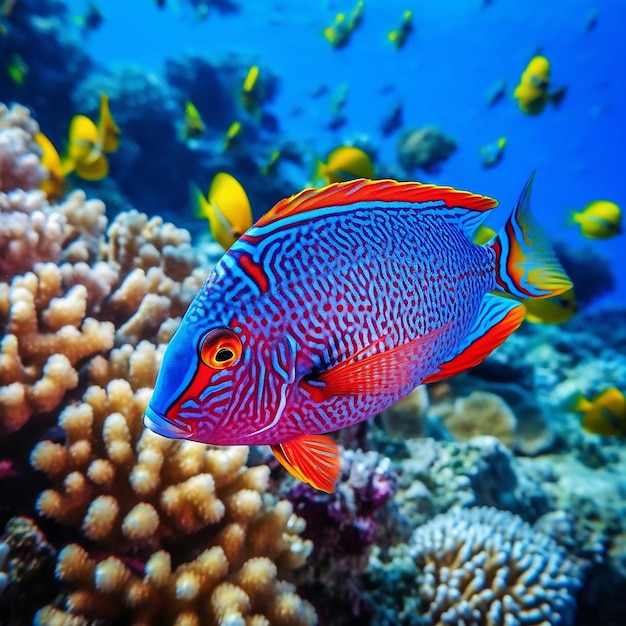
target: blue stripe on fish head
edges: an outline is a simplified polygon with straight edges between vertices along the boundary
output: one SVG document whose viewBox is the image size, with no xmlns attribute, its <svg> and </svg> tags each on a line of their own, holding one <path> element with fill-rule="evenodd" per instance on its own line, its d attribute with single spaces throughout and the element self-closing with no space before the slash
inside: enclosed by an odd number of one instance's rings
<svg viewBox="0 0 626 626">
<path fill-rule="evenodd" d="M 196 354 L 190 353 L 189 346 L 193 338 L 193 332 L 189 325 L 182 323 L 173 336 L 164 353 L 152 396 L 146 409 L 144 422 L 147 427 L 163 436 L 174 438 L 188 438 L 192 435 L 189 427 L 182 422 L 173 420 L 170 411 L 171 407 L 190 385 L 198 368 L 198 358 Z"/>
</svg>

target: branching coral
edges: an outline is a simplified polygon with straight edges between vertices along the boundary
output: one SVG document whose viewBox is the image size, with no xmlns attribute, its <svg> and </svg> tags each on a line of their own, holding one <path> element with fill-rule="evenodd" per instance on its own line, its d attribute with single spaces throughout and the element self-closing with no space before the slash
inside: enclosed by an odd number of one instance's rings
<svg viewBox="0 0 626 626">
<path fill-rule="evenodd" d="M 42 492 L 37 504 L 40 513 L 72 526 L 79 526 L 87 537 L 121 554 L 130 549 L 148 554 L 161 546 L 165 538 L 180 540 L 201 533 L 210 547 L 202 555 L 172 571 L 169 552 L 157 551 L 146 561 L 144 578 L 138 577 L 117 556 L 97 563 L 76 545 L 62 553 L 56 571 L 61 580 L 80 588 L 69 595 L 66 605 L 67 614 L 93 616 L 101 614 L 132 619 L 134 623 L 198 623 L 223 623 L 229 611 L 248 616 L 262 614 L 275 624 L 313 623 L 313 609 L 296 596 L 292 587 L 279 581 L 276 575 L 302 565 L 310 550 L 310 543 L 298 538 L 303 526 L 287 501 L 276 504 L 265 496 L 270 471 L 267 466 L 246 467 L 247 447 L 215 448 L 192 442 L 165 439 L 143 428 L 142 419 L 163 349 L 145 340 L 134 349 L 129 344 L 112 351 L 110 359 L 94 358 L 89 369 L 89 379 L 99 382 L 86 389 L 82 402 L 64 408 L 58 423 L 67 435 L 65 445 L 44 440 L 33 449 L 32 465 L 45 472 L 55 487 Z M 258 557 L 271 564 L 272 575 L 262 574 L 264 592 L 243 583 L 261 567 L 253 565 Z M 39 616 L 40 623 L 50 623 L 56 612 L 50 607 Z"/>
<path fill-rule="evenodd" d="M 39 129 L 37 122 L 31 118 L 28 109 L 19 105 L 14 105 L 9 110 L 4 104 L 0 103 L 0 192 L 6 192 L 16 189 L 28 190 L 35 189 L 46 177 L 46 169 L 40 164 L 39 153 L 33 138 Z"/>
<path fill-rule="evenodd" d="M 186 231 L 134 211 L 120 214 L 108 228 L 104 205 L 75 191 L 60 205 L 51 206 L 42 192 L 13 190 L 0 194 L 0 221 L 21 227 L 0 229 L 11 236 L 0 238 L 3 278 L 0 282 L 0 430 L 16 431 L 35 413 L 57 418 L 65 442 L 42 440 L 30 453 L 33 468 L 43 471 L 52 484 L 36 500 L 39 513 L 76 529 L 73 542 L 59 556 L 56 573 L 65 593 L 39 613 L 38 623 L 82 624 L 112 618 L 124 623 L 169 624 L 313 624 L 317 619 L 314 611 L 283 578 L 304 562 L 312 547 L 299 537 L 304 525 L 288 501 L 279 501 L 268 493 L 269 467 L 247 467 L 247 447 L 219 449 L 191 442 L 167 440 L 143 428 L 142 418 L 165 346 L 207 273 L 199 268 Z M 16 151 L 6 165 L 13 172 L 22 152 Z"/>
<path fill-rule="evenodd" d="M 67 390 L 76 387 L 78 380 L 77 365 L 86 358 L 111 349 L 113 345 L 114 328 L 112 324 L 85 317 L 87 297 L 86 288 L 78 285 L 68 290 L 63 291 L 61 274 L 56 264 L 38 264 L 33 271 L 14 278 L 10 286 L 0 282 L 0 324 L 4 320 L 5 333 L 0 344 L 0 411 L 2 415 L 1 429 L 9 432 L 17 430 L 35 413 L 45 413 L 58 406 Z"/>
<path fill-rule="evenodd" d="M 40 162 L 30 143 L 37 126 L 24 108 L 15 107 L 12 112 L 0 108 L 0 140 L 18 133 L 25 148 L 4 153 L 0 171 L 6 193 L 0 192 L 0 274 L 7 282 L 0 282 L 0 330 L 3 336 L 0 347 L 0 431 L 11 432 L 19 429 L 32 415 L 50 412 L 60 404 L 67 390 L 77 387 L 80 368 L 97 354 L 106 354 L 113 346 L 128 343 L 135 345 L 144 338 L 163 343 L 169 339 L 180 317 L 202 283 L 206 272 L 198 268 L 191 246 L 189 233 L 134 211 L 119 215 L 108 229 L 104 205 L 99 200 L 86 200 L 84 192 L 74 191 L 61 205 L 51 206 L 40 191 L 9 188 L 21 182 L 27 189 L 40 179 L 25 173 L 24 159 L 34 167 Z"/>
<path fill-rule="evenodd" d="M 88 624 L 88 617 L 99 616 L 128 620 L 123 623 L 141 624 L 214 625 L 249 624 L 287 626 L 307 626 L 317 622 L 312 606 L 295 594 L 294 586 L 277 579 L 278 570 L 272 559 L 264 556 L 247 558 L 240 567 L 233 566 L 222 547 L 214 546 L 203 551 L 194 559 L 173 569 L 171 555 L 163 550 L 154 552 L 146 563 L 143 575 L 138 575 L 119 558 L 113 557 L 97 562 L 76 544 L 71 544 L 60 553 L 56 571 L 60 579 L 78 588 L 66 598 L 67 612 L 47 605 L 36 617 L 36 624 L 51 625 L 84 616 L 79 623 Z M 282 514 L 290 512 L 284 510 L 275 512 L 275 521 Z"/>
<path fill-rule="evenodd" d="M 61 554 L 57 570 L 60 580 L 80 588 L 67 596 L 66 613 L 49 606 L 39 614 L 39 623 L 46 624 L 82 616 L 114 616 L 142 623 L 229 623 L 238 614 L 255 617 L 258 623 L 309 624 L 315 621 L 314 610 L 297 596 L 291 586 L 278 580 L 276 575 L 303 564 L 311 545 L 298 539 L 302 526 L 288 502 L 274 504 L 264 496 L 269 475 L 268 466 L 246 467 L 247 447 L 219 449 L 191 442 L 168 440 L 142 428 L 142 417 L 164 348 L 144 340 L 135 348 L 127 344 L 91 361 L 87 376 L 94 384 L 87 388 L 81 403 L 66 406 L 58 420 L 67 437 L 64 445 L 47 441 L 38 444 L 32 454 L 32 465 L 46 473 L 56 488 L 44 491 L 37 502 L 40 512 L 61 522 L 80 527 L 88 538 L 122 553 L 130 548 L 148 554 L 168 537 L 179 539 L 202 532 L 211 547 L 196 559 L 171 570 L 169 553 L 160 550 L 147 559 L 144 578 L 138 577 L 117 556 L 98 563 L 85 556 L 92 575 L 73 575 L 76 554 L 85 554 L 78 545 Z M 261 591 L 244 582 L 260 568 L 253 565 L 258 557 L 271 564 L 271 582 L 264 581 Z"/>
<path fill-rule="evenodd" d="M 584 567 L 582 563 L 569 556 L 553 539 L 535 530 L 520 518 L 510 513 L 487 507 L 469 509 L 454 509 L 435 518 L 415 531 L 409 551 L 423 571 L 418 590 L 425 605 L 425 623 L 434 625 L 459 624 L 470 626 L 521 624 L 542 626 L 573 623 L 575 602 L 574 595 L 580 586 Z"/>
</svg>

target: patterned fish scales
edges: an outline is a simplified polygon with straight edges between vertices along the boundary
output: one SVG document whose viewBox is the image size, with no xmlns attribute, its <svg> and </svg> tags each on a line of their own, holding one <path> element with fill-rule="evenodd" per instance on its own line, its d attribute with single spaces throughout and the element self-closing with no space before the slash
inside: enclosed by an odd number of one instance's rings
<svg viewBox="0 0 626 626">
<path fill-rule="evenodd" d="M 322 434 L 362 421 L 402 398 L 421 382 L 446 378 L 478 363 L 522 322 L 524 309 L 518 302 L 488 294 L 495 289 L 540 297 L 563 291 L 570 285 L 528 212 L 530 184 L 500 235 L 484 245 L 474 245 L 470 235 L 496 202 L 489 198 L 438 186 L 390 181 L 354 181 L 303 192 L 278 204 L 241 237 L 222 258 L 189 309 L 166 352 L 152 400 L 146 414 L 146 424 L 160 434 L 219 444 L 270 444 L 280 461 L 298 477 L 328 489 L 336 473 L 334 444 Z M 526 258 L 533 240 L 539 240 L 537 262 Z"/>
<path fill-rule="evenodd" d="M 428 359 L 421 359 L 404 386 L 386 394 L 337 396 L 319 403 L 306 394 L 295 394 L 272 434 L 276 443 L 303 432 L 326 432 L 360 422 L 406 395 L 452 353 L 474 320 L 485 293 L 494 287 L 494 253 L 473 244 L 461 230 L 456 218 L 441 211 L 413 206 L 410 210 L 383 205 L 354 212 L 347 209 L 339 215 L 326 215 L 258 236 L 254 229 L 231 248 L 204 289 L 214 298 L 193 304 L 190 314 L 203 330 L 208 310 L 224 308 L 224 326 L 234 317 L 253 337 L 264 338 L 267 345 L 288 334 L 298 342 L 300 375 L 324 371 L 385 337 L 385 341 L 374 345 L 369 354 L 378 353 L 449 325 L 447 334 L 435 340 Z M 236 420 L 241 425 L 246 420 L 245 407 L 250 389 L 241 378 L 234 383 L 230 400 L 237 407 Z M 255 408 L 248 421 L 261 428 L 268 418 Z M 224 293 L 236 307 L 225 307 Z M 234 422 L 229 437 L 236 436 L 237 426 Z M 268 443 L 267 434 L 261 433 L 262 443 Z"/>
</svg>

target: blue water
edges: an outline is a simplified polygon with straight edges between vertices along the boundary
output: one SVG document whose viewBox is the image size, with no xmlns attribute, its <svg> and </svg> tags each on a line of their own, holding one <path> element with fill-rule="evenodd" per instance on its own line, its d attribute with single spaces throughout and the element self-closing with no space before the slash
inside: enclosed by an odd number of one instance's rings
<svg viewBox="0 0 626 626">
<path fill-rule="evenodd" d="M 379 129 L 381 120 L 396 100 L 403 103 L 405 126 L 416 127 L 433 124 L 457 140 L 459 148 L 437 174 L 415 174 L 420 180 L 455 186 L 496 197 L 507 210 L 498 212 L 493 225 L 501 224 L 530 172 L 537 167 L 533 209 L 552 236 L 574 246 L 593 245 L 611 261 L 618 285 L 607 300 L 626 303 L 626 274 L 623 260 L 624 234 L 611 240 L 588 242 L 567 222 L 570 211 L 594 199 L 605 198 L 626 206 L 624 146 L 626 142 L 626 85 L 622 77 L 626 63 L 626 49 L 619 44 L 626 21 L 626 3 L 622 0 L 495 0 L 483 7 L 480 0 L 423 0 L 417 3 L 395 0 L 366 0 L 363 22 L 346 48 L 335 51 L 321 35 L 338 11 L 350 12 L 355 3 L 350 0 L 300 3 L 277 0 L 241 1 L 238 13 L 223 14 L 212 8 L 207 19 L 198 24 L 186 2 L 169 2 L 166 10 L 158 9 L 155 2 L 100 1 L 105 20 L 100 29 L 88 35 L 85 49 L 104 65 L 138 64 L 158 75 L 166 59 L 188 52 L 216 57 L 232 51 L 274 71 L 281 78 L 279 93 L 267 108 L 279 118 L 284 137 L 309 141 L 312 150 L 321 155 L 344 141 L 367 135 L 379 150 L 379 163 L 394 163 L 397 134 L 385 139 Z M 568 86 L 566 98 L 558 109 L 548 106 L 539 116 L 524 116 L 511 95 L 528 60 L 539 51 L 551 60 L 554 87 Z M 348 123 L 336 132 L 325 128 L 330 116 L 329 96 L 313 99 L 310 92 L 321 85 L 328 85 L 331 93 L 343 82 L 350 86 L 345 112 Z M 398 52 L 386 39 L 387 32 L 396 27 L 405 8 L 413 8 L 415 29 L 404 48 Z M 501 136 L 509 138 L 503 161 L 491 170 L 481 167 L 479 148 Z M 492 108 L 486 106 L 485 92 L 500 79 L 506 79 L 507 96 Z M 83 13 L 88 2 L 77 0 L 67 2 L 75 13 Z M 585 26 L 592 10 L 597 12 L 597 26 L 587 33 Z M 303 109 L 301 115 L 293 115 L 294 106 Z"/>
</svg>

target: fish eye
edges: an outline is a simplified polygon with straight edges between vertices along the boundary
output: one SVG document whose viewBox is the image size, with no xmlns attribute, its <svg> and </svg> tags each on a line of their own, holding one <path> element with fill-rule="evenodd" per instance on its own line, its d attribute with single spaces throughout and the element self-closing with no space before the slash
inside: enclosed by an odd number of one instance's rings
<svg viewBox="0 0 626 626">
<path fill-rule="evenodd" d="M 218 328 L 211 331 L 205 335 L 200 344 L 200 357 L 204 364 L 211 368 L 220 370 L 232 366 L 239 360 L 242 350 L 241 342 L 237 334 L 228 328 Z"/>
</svg>

